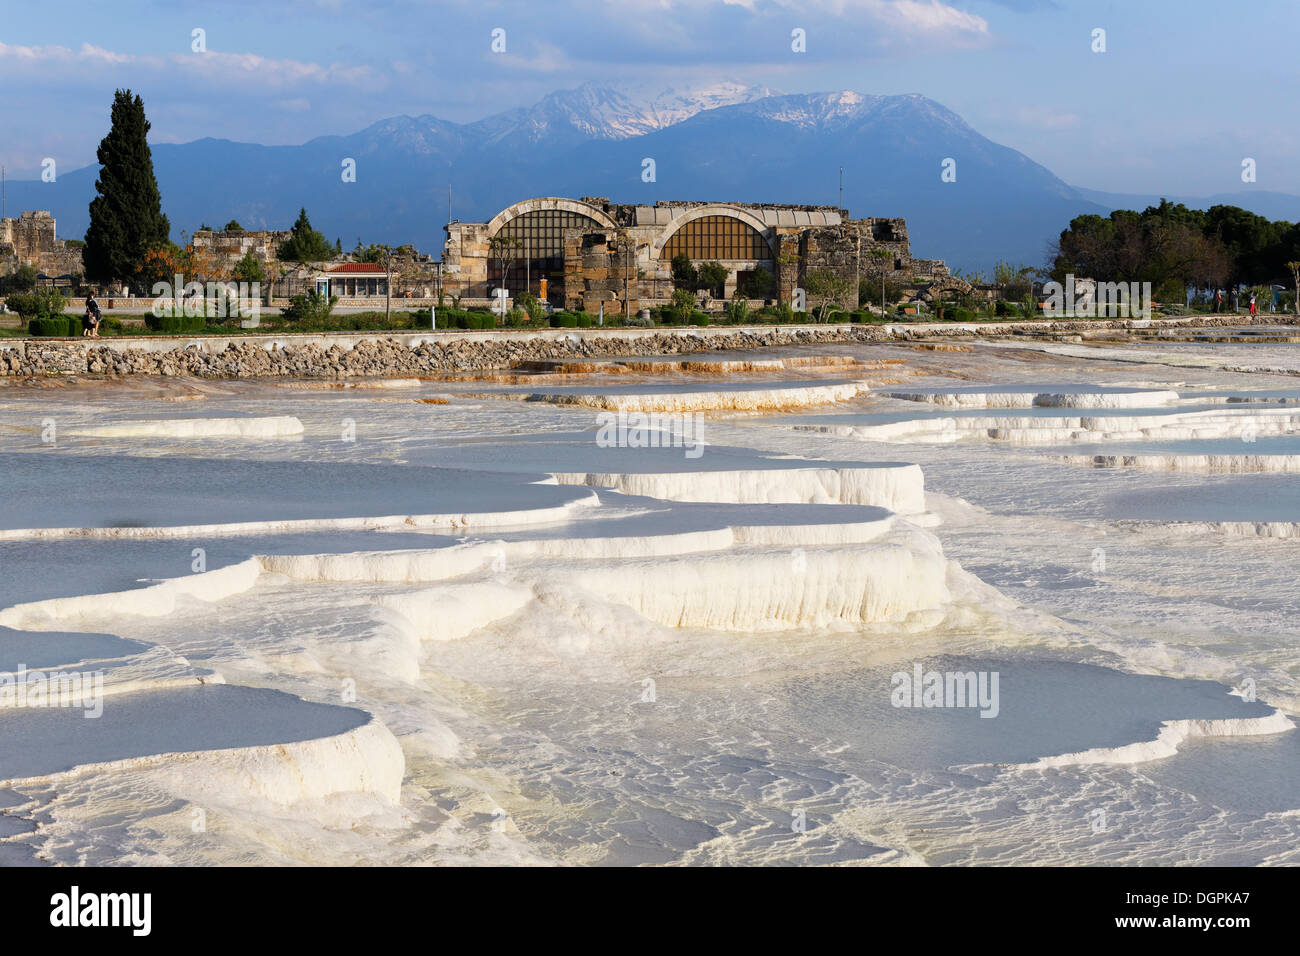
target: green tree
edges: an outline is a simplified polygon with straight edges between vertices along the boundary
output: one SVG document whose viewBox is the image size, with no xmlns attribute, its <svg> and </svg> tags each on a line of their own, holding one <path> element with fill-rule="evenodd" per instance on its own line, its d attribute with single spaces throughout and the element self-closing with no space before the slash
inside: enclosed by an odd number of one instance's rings
<svg viewBox="0 0 1300 956">
<path fill-rule="evenodd" d="M 231 274 L 235 281 L 251 283 L 265 283 L 267 279 L 267 274 L 260 260 L 249 249 L 234 267 Z"/>
<path fill-rule="evenodd" d="M 31 319 L 62 315 L 68 301 L 61 293 L 53 289 L 44 289 L 25 293 L 9 295 L 6 300 L 8 307 L 19 314 L 21 323 L 28 323 Z"/>
<path fill-rule="evenodd" d="M 699 276 L 697 271 L 688 256 L 680 252 L 671 259 L 671 271 L 673 284 L 676 289 L 694 292 L 699 286 Z"/>
<path fill-rule="evenodd" d="M 244 232 L 244 229 L 237 220 L 232 219 L 224 226 L 223 231 L 228 232 Z"/>
<path fill-rule="evenodd" d="M 1293 283 L 1293 289 L 1296 290 L 1295 301 L 1295 313 L 1300 316 L 1300 260 L 1293 260 L 1285 263 L 1286 268 L 1291 272 Z"/>
<path fill-rule="evenodd" d="M 515 237 L 498 234 L 489 240 L 489 258 L 497 263 L 497 281 L 500 287 L 507 287 L 507 281 L 511 267 L 519 257 L 523 248 L 523 242 Z"/>
<path fill-rule="evenodd" d="M 304 208 L 300 208 L 300 214 L 291 231 L 291 236 L 280 245 L 277 256 L 281 261 L 291 261 L 301 263 L 327 261 L 333 257 L 334 248 L 325 238 L 322 233 L 312 227 Z"/>
<path fill-rule="evenodd" d="M 35 288 L 40 273 L 35 267 L 29 264 L 24 263 L 19 265 L 15 271 L 0 278 L 0 290 L 6 294 L 19 294 L 29 292 Z"/>
<path fill-rule="evenodd" d="M 140 96 L 131 96 L 130 90 L 117 90 L 111 112 L 111 129 L 98 146 L 97 157 L 101 167 L 96 183 L 96 196 L 91 202 L 83 258 L 88 279 L 99 282 L 118 280 L 138 281 L 136 274 L 148 251 L 169 241 L 170 225 L 161 208 L 161 198 L 154 172 L 147 136 L 150 129 Z"/>
<path fill-rule="evenodd" d="M 886 273 L 892 270 L 894 255 L 892 250 L 885 248 L 874 248 L 869 250 L 868 255 L 875 264 L 875 270 L 878 275 L 882 314 L 886 311 L 885 299 L 887 290 Z"/>
<path fill-rule="evenodd" d="M 853 289 L 853 280 L 830 269 L 819 269 L 808 272 L 804 277 L 803 286 L 808 295 L 820 301 L 820 306 L 815 311 L 819 321 L 824 320 L 827 306 L 833 301 L 842 302 Z"/>
<path fill-rule="evenodd" d="M 727 267 L 717 262 L 705 262 L 700 265 L 697 271 L 698 282 L 697 289 L 706 290 L 715 297 L 721 297 L 725 283 L 730 273 Z"/>
<path fill-rule="evenodd" d="M 362 247 L 359 242 L 352 255 L 355 261 L 367 263 L 379 264 L 384 262 L 386 247 L 378 244 L 373 244 Z"/>
<path fill-rule="evenodd" d="M 771 272 L 763 268 L 757 268 L 751 272 L 745 273 L 738 279 L 736 293 L 745 299 L 766 299 L 773 286 L 774 280 Z"/>
</svg>

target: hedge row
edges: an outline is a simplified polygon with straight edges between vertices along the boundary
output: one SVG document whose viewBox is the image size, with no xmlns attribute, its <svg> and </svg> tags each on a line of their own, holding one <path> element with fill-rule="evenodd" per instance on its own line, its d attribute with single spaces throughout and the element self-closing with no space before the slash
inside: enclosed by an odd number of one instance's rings
<svg viewBox="0 0 1300 956">
<path fill-rule="evenodd" d="M 207 327 L 207 319 L 202 316 L 188 316 L 184 315 L 176 316 L 169 315 L 159 316 L 149 313 L 145 317 L 145 324 L 151 331 L 169 333 L 194 333 L 201 332 Z"/>
<path fill-rule="evenodd" d="M 61 316 L 52 316 L 36 317 L 29 320 L 28 329 L 32 336 L 49 337 L 78 337 L 82 334 L 83 328 L 82 318 L 78 316 Z"/>
<path fill-rule="evenodd" d="M 560 311 L 550 314 L 549 319 L 549 325 L 553 328 L 572 328 L 577 327 L 588 328 L 593 326 L 593 317 L 586 313 L 576 313 L 565 311 Z M 621 316 L 615 318 L 621 321 Z"/>
<path fill-rule="evenodd" d="M 497 327 L 496 316 L 486 311 L 443 308 L 436 311 L 437 330 L 456 329 L 492 329 Z M 430 317 L 428 308 L 412 313 L 414 327 L 429 328 Z"/>
</svg>

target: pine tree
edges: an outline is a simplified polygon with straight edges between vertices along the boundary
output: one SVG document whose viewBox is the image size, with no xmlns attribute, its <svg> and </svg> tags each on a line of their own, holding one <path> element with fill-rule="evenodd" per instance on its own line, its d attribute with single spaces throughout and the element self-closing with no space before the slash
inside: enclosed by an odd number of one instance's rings
<svg viewBox="0 0 1300 956">
<path fill-rule="evenodd" d="M 170 225 L 161 208 L 161 198 L 146 137 L 150 129 L 141 98 L 127 90 L 117 90 L 111 112 L 111 129 L 99 145 L 97 155 L 101 168 L 96 184 L 97 195 L 89 206 L 90 223 L 86 235 L 83 255 L 86 277 L 92 281 L 104 282 L 115 280 L 138 281 L 138 272 L 149 251 L 169 242 Z"/>
<path fill-rule="evenodd" d="M 334 256 L 334 246 L 328 243 L 323 234 L 312 227 L 304 208 L 300 208 L 300 214 L 293 227 L 289 239 L 282 243 L 276 257 L 282 261 L 311 262 L 328 261 Z"/>
</svg>

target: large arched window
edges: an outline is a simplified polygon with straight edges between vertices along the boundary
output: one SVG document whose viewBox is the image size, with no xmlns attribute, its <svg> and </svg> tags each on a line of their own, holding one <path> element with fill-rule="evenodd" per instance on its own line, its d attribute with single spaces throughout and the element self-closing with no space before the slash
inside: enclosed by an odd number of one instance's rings
<svg viewBox="0 0 1300 956">
<path fill-rule="evenodd" d="M 600 231 L 604 228 L 593 219 L 582 214 L 560 209 L 542 209 L 522 213 L 504 223 L 493 237 L 513 240 L 515 244 L 507 248 L 503 256 L 491 255 L 488 272 L 489 286 L 504 286 L 514 295 L 522 291 L 539 292 L 539 279 L 549 279 L 548 299 L 562 295 L 564 262 L 564 233 L 566 229 L 579 228 L 585 232 Z"/>
<path fill-rule="evenodd" d="M 562 268 L 564 229 L 579 228 L 590 231 L 601 229 L 595 220 L 577 213 L 556 209 L 546 209 L 526 212 L 508 221 L 498 230 L 497 235 L 518 240 L 520 244 L 520 254 L 534 260 L 543 259 L 558 259 L 557 268 Z"/>
<path fill-rule="evenodd" d="M 687 222 L 670 237 L 663 249 L 662 258 L 670 259 L 683 254 L 693 260 L 758 260 L 771 258 L 769 247 L 761 234 L 746 223 L 730 216 L 715 215 L 701 217 Z"/>
</svg>

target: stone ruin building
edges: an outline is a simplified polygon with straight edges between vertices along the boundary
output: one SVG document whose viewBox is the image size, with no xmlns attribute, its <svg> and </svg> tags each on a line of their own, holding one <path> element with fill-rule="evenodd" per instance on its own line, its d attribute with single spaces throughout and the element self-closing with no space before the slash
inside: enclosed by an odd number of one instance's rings
<svg viewBox="0 0 1300 956">
<path fill-rule="evenodd" d="M 369 304 L 387 297 L 387 275 L 382 265 L 356 263 L 346 254 L 328 262 L 299 264 L 278 261 L 278 249 L 292 234 L 289 230 L 235 231 L 197 230 L 190 239 L 195 249 L 207 252 L 225 269 L 230 270 L 251 251 L 273 281 L 275 297 L 286 297 L 314 290 L 339 297 L 344 304 Z M 392 280 L 394 298 L 430 300 L 437 295 L 438 262 L 408 245 L 393 249 Z"/>
<path fill-rule="evenodd" d="M 604 197 L 565 198 L 547 197 L 516 202 L 485 223 L 450 222 L 442 258 L 444 291 L 473 300 L 488 300 L 497 288 L 506 288 L 512 298 L 526 290 L 557 307 L 594 313 L 600 308 L 633 311 L 669 300 L 673 291 L 671 260 L 685 254 L 695 264 L 717 261 L 729 269 L 723 293 L 728 299 L 747 274 L 765 269 L 772 277 L 767 299 L 788 301 L 810 271 L 828 269 L 852 280 L 852 291 L 843 305 L 856 306 L 859 279 L 879 277 L 883 265 L 886 281 L 913 286 L 949 276 L 943 261 L 914 259 L 904 218 L 851 219 L 847 210 L 832 206 L 662 201 L 653 206 L 612 203 Z M 878 259 L 872 250 L 885 250 L 889 255 Z"/>
<path fill-rule="evenodd" d="M 80 278 L 84 272 L 81 247 L 76 245 L 71 246 L 56 237 L 56 221 L 48 210 L 22 211 L 18 218 L 0 218 L 0 274 L 9 274 L 23 264 L 34 266 L 41 275 L 51 279 L 66 277 Z"/>
</svg>

